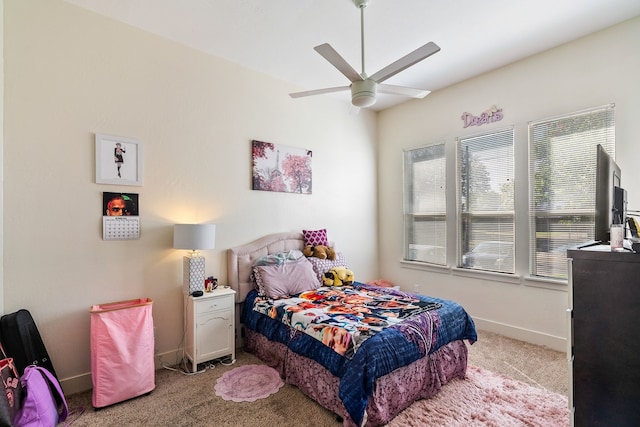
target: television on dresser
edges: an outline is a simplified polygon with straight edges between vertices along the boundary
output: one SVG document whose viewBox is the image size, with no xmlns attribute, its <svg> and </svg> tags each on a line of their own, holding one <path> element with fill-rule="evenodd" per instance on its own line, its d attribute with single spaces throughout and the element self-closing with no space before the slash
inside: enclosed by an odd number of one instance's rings
<svg viewBox="0 0 640 427">
<path fill-rule="evenodd" d="M 621 169 L 599 143 L 597 149 L 596 175 L 595 192 L 595 233 L 594 240 L 609 244 L 610 238 L 610 230 L 611 224 L 625 224 L 626 210 L 626 194 L 625 190 L 621 188 Z"/>
</svg>

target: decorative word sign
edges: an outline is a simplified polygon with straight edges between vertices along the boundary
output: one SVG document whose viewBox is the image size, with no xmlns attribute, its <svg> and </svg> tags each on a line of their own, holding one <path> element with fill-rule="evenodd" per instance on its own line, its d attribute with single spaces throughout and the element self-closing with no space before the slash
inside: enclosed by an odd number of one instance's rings
<svg viewBox="0 0 640 427">
<path fill-rule="evenodd" d="M 464 128 L 471 126 L 478 126 L 489 123 L 493 123 L 502 120 L 503 116 L 502 110 L 493 105 L 489 109 L 477 116 L 467 112 L 463 113 L 461 117 L 464 123 Z"/>
</svg>

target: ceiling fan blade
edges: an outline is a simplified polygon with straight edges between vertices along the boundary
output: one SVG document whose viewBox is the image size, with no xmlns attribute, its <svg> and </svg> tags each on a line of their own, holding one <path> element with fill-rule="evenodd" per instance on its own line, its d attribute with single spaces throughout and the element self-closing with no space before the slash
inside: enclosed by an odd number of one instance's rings
<svg viewBox="0 0 640 427">
<path fill-rule="evenodd" d="M 434 54 L 440 51 L 440 47 L 432 42 L 430 42 L 385 67 L 368 78 L 375 81 L 375 82 L 380 83 L 409 67 Z"/>
<path fill-rule="evenodd" d="M 303 97 L 323 94 L 336 92 L 349 90 L 351 88 L 348 86 L 342 86 L 340 87 L 334 87 L 314 90 L 298 92 L 294 93 L 290 93 L 289 96 L 293 98 L 298 98 Z"/>
<path fill-rule="evenodd" d="M 427 96 L 431 91 L 427 90 L 413 88 L 383 84 L 379 84 L 377 87 L 377 92 L 382 93 L 396 95 L 400 95 L 413 98 L 423 98 Z"/>
<path fill-rule="evenodd" d="M 320 45 L 313 48 L 352 82 L 363 80 L 359 73 L 339 55 L 337 51 L 336 51 L 327 43 Z"/>
</svg>

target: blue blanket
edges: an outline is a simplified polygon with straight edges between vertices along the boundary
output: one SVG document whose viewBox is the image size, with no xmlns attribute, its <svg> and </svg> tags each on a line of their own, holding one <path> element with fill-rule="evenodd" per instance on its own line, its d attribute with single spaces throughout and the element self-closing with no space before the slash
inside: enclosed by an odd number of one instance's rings
<svg viewBox="0 0 640 427">
<path fill-rule="evenodd" d="M 318 362 L 339 379 L 339 395 L 347 411 L 357 425 L 361 425 L 368 400 L 373 392 L 375 379 L 383 376 L 400 367 L 408 365 L 452 341 L 465 339 L 473 343 L 477 338 L 474 322 L 461 305 L 452 301 L 419 295 L 406 293 L 389 288 L 374 287 L 360 283 L 355 283 L 354 288 L 382 292 L 392 295 L 416 298 L 423 302 L 440 304 L 439 308 L 417 314 L 372 336 L 365 341 L 351 359 L 343 356 L 334 351 L 315 338 L 254 310 L 255 299 L 259 297 L 256 291 L 252 291 L 246 298 L 242 312 L 242 322 L 247 328 L 260 333 L 269 339 L 287 345 L 290 350 Z"/>
</svg>

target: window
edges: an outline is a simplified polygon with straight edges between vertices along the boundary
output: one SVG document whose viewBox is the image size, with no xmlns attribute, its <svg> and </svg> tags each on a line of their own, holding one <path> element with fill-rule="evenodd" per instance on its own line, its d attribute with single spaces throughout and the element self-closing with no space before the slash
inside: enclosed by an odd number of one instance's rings
<svg viewBox="0 0 640 427">
<path fill-rule="evenodd" d="M 457 139 L 458 209 L 460 225 L 459 230 L 460 252 L 459 265 L 465 268 L 510 273 L 514 272 L 514 144 L 513 129 L 487 134 Z"/>
<path fill-rule="evenodd" d="M 530 177 L 530 229 L 531 275 L 562 279 L 567 277 L 566 248 L 594 239 L 595 210 L 596 147 L 599 143 L 613 158 L 615 154 L 615 126 L 614 105 L 537 122 L 529 123 Z"/>
<path fill-rule="evenodd" d="M 404 171 L 405 207 L 404 211 L 405 245 L 405 260 L 416 261 L 444 265 L 446 264 L 446 228 L 445 143 L 441 143 L 415 149 L 406 150 L 404 154 Z"/>
</svg>

